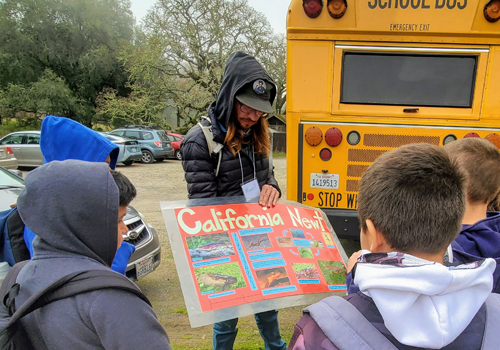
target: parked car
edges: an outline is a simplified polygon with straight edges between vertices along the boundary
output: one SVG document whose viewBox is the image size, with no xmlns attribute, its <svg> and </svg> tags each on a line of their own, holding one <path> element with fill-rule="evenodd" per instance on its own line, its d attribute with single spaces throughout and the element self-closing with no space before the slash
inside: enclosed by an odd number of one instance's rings
<svg viewBox="0 0 500 350">
<path fill-rule="evenodd" d="M 175 159 L 179 160 L 183 160 L 180 152 L 180 144 L 181 142 L 184 138 L 184 136 L 176 133 L 170 132 L 166 132 L 166 134 L 170 141 L 174 150 L 174 155 Z"/>
<path fill-rule="evenodd" d="M 35 167 L 44 164 L 44 158 L 41 152 L 39 142 L 40 144 L 40 131 L 20 131 L 8 134 L 0 139 L 0 145 L 7 145 L 11 147 L 15 157 L 18 162 L 18 166 Z"/>
<path fill-rule="evenodd" d="M 126 138 L 114 135 L 102 133 L 102 135 L 115 144 L 119 145 L 119 154 L 117 162 L 122 163 L 127 166 L 132 165 L 134 161 L 141 161 L 142 157 L 141 146 L 140 148 L 139 142 L 135 140 L 131 140 Z"/>
<path fill-rule="evenodd" d="M 18 163 L 17 159 L 14 155 L 12 148 L 13 147 L 7 146 L 0 146 L 0 166 L 5 168 L 8 169 L 17 169 L 18 165 Z"/>
<path fill-rule="evenodd" d="M 150 164 L 156 161 L 160 162 L 167 158 L 174 156 L 174 150 L 165 132 L 165 131 L 146 126 L 139 126 L 134 125 L 114 130 L 110 132 L 111 135 L 115 135 L 138 141 L 141 147 L 142 155 L 142 163 Z"/>
<path fill-rule="evenodd" d="M 156 231 L 153 226 L 146 222 L 144 216 L 137 211 L 133 207 L 129 206 L 124 221 L 129 230 L 123 239 L 136 246 L 136 250 L 132 255 L 127 265 L 126 276 L 132 280 L 137 280 L 154 271 L 159 265 L 161 261 L 161 248 L 159 239 Z M 19 195 L 24 188 L 24 180 L 20 177 L 15 175 L 10 171 L 0 167 L 0 211 L 9 209 L 11 205 L 16 203 Z"/>
</svg>

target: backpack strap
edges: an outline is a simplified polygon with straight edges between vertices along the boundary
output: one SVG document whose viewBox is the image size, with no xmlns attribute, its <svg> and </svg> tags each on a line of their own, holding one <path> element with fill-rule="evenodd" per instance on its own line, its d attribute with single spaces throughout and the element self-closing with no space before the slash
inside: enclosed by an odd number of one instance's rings
<svg viewBox="0 0 500 350">
<path fill-rule="evenodd" d="M 218 154 L 218 163 L 216 168 L 215 175 L 217 178 L 219 171 L 222 155 L 221 149 L 222 150 L 224 146 L 224 145 L 217 142 L 213 140 L 213 136 L 212 127 L 210 120 L 206 115 L 201 118 L 210 122 L 209 126 L 202 125 L 201 121 L 197 123 L 200 127 L 204 134 L 205 138 L 206 139 L 209 151 L 209 154 L 212 155 L 212 153 Z"/>
<path fill-rule="evenodd" d="M 481 349 L 487 350 L 492 349 L 498 348 L 500 341 L 500 335 L 498 331 L 500 324 L 500 295 L 495 293 L 491 293 L 488 297 L 485 302 L 486 310 L 486 321 L 482 344 Z"/>
<path fill-rule="evenodd" d="M 52 302 L 84 293 L 107 288 L 124 290 L 132 293 L 138 296 L 150 306 L 150 302 L 135 284 L 122 275 L 112 271 L 100 270 L 89 270 L 91 271 L 78 272 L 65 276 L 55 282 L 37 293 L 31 296 L 14 312 L 15 306 L 15 299 L 19 291 L 19 284 L 15 283 L 9 292 L 4 298 L 3 303 L 11 312 L 12 317 L 7 326 L 7 328 L 14 324 L 17 320 L 38 309 Z M 11 270 L 14 269 L 11 276 L 7 276 L 6 280 L 12 281 L 12 275 L 17 275 L 27 261 L 15 265 Z M 16 268 L 22 264 L 21 268 Z"/>
<path fill-rule="evenodd" d="M 325 334 L 339 350 L 350 350 L 354 349 L 361 350 L 397 350 L 397 348 L 364 317 L 349 301 L 337 296 L 332 296 L 310 306 L 303 311 L 308 312 Z"/>
<path fill-rule="evenodd" d="M 12 253 L 16 263 L 22 261 L 26 260 L 30 260 L 31 256 L 24 239 L 24 235 L 25 225 L 20 216 L 18 210 L 15 210 L 9 217 L 7 221 L 8 234 L 12 251 Z"/>
</svg>

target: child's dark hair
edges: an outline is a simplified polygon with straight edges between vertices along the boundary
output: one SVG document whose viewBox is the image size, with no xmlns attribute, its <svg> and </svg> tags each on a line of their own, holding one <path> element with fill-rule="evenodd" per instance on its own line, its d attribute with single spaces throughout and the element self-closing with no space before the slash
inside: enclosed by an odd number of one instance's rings
<svg viewBox="0 0 500 350">
<path fill-rule="evenodd" d="M 494 200 L 500 191 L 500 152 L 490 141 L 479 138 L 464 138 L 452 142 L 443 147 L 448 153 L 452 159 L 456 159 L 460 165 L 468 174 L 469 182 L 467 190 L 467 198 L 470 203 L 478 203 L 487 204 Z"/>
<path fill-rule="evenodd" d="M 421 252 L 436 254 L 444 250 L 456 237 L 460 231 L 466 203 L 465 189 L 466 185 L 466 175 L 456 161 L 450 159 L 449 155 L 443 149 L 433 145 L 423 143 L 406 145 L 383 154 L 368 168 L 361 179 L 358 200 L 358 209 L 362 230 L 367 231 L 366 220 L 370 219 L 378 231 L 382 233 L 387 242 L 395 250 L 406 253 Z"/>
<path fill-rule="evenodd" d="M 135 187 L 126 176 L 121 173 L 117 171 L 112 170 L 110 171 L 119 190 L 119 206 L 128 206 L 131 202 L 136 196 L 136 191 Z"/>
</svg>

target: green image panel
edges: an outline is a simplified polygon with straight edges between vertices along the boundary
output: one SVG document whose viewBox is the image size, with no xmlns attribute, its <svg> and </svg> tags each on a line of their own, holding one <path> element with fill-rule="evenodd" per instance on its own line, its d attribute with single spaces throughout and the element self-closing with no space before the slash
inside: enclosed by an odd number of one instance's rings
<svg viewBox="0 0 500 350">
<path fill-rule="evenodd" d="M 238 263 L 236 262 L 231 263 L 199 268 L 194 270 L 198 284 L 201 293 L 208 292 L 215 292 L 213 293 L 245 287 L 247 287 Z"/>
</svg>

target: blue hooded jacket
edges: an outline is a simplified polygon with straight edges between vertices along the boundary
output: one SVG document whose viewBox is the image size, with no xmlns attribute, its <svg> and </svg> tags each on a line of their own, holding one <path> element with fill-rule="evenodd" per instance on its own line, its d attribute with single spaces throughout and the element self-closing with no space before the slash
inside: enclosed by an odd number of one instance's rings
<svg viewBox="0 0 500 350">
<path fill-rule="evenodd" d="M 453 254 L 454 261 L 465 263 L 481 260 L 485 258 L 493 258 L 497 262 L 497 266 L 493 274 L 493 293 L 500 293 L 500 212 L 488 212 L 486 218 L 477 222 L 472 225 L 462 225 L 462 230 L 458 236 L 452 244 Z"/>
<path fill-rule="evenodd" d="M 114 170 L 116 166 L 119 153 L 119 147 L 100 134 L 93 130 L 73 120 L 62 117 L 48 116 L 43 119 L 41 130 L 40 147 L 46 163 L 56 160 L 61 161 L 70 159 L 87 161 L 92 162 L 105 162 L 108 156 L 110 156 L 110 162 L 109 167 Z M 135 246 L 127 242 L 123 242 L 117 252 L 111 268 L 115 271 L 120 273 L 125 274 L 127 264 L 130 257 L 135 250 Z M 32 242 L 36 235 L 26 226 L 24 232 L 24 239 L 32 257 L 33 253 Z"/>
</svg>

